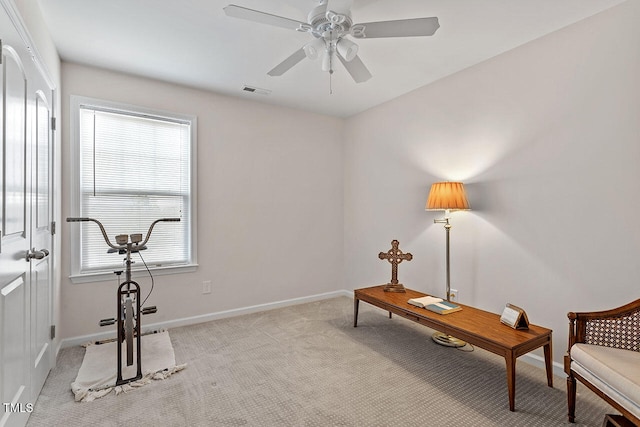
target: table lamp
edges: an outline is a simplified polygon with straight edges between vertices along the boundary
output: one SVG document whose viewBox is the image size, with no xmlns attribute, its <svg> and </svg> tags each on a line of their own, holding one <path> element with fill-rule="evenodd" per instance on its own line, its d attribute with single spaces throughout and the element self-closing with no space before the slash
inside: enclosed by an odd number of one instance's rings
<svg viewBox="0 0 640 427">
<path fill-rule="evenodd" d="M 462 182 L 438 182 L 432 184 L 426 205 L 425 210 L 445 210 L 444 218 L 440 219 L 434 219 L 434 223 L 443 223 L 446 233 L 446 300 L 450 301 L 451 292 L 450 283 L 450 233 L 451 225 L 449 221 L 450 217 L 450 212 L 456 210 L 469 210 L 470 208 Z M 465 345 L 465 342 L 440 332 L 433 334 L 433 338 L 437 343 L 449 346 L 460 347 Z"/>
</svg>

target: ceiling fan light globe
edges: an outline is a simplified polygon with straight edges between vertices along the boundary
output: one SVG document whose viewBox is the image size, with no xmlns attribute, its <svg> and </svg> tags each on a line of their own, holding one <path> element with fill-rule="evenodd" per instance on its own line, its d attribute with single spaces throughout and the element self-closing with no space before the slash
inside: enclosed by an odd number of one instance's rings
<svg viewBox="0 0 640 427">
<path fill-rule="evenodd" d="M 307 58 L 314 60 L 317 59 L 322 51 L 325 50 L 325 44 L 323 38 L 317 38 L 311 42 L 310 42 L 303 47 L 303 50 Z"/>
<path fill-rule="evenodd" d="M 339 40 L 336 46 L 338 52 L 342 57 L 345 61 L 349 62 L 355 58 L 358 52 L 358 48 L 359 48 L 357 44 L 345 38 Z"/>
<path fill-rule="evenodd" d="M 305 54 L 308 59 L 314 60 L 318 58 L 319 54 L 318 50 L 313 46 L 309 44 L 308 44 L 303 47 L 303 50 Z"/>
</svg>

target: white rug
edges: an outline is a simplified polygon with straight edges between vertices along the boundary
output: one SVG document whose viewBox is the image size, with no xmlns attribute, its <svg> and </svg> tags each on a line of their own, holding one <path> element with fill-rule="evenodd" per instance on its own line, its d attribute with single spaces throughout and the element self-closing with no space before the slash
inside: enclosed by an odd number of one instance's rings
<svg viewBox="0 0 640 427">
<path fill-rule="evenodd" d="M 112 392 L 116 394 L 129 391 L 155 380 L 165 379 L 172 374 L 185 368 L 186 364 L 176 365 L 174 352 L 168 331 L 141 336 L 142 360 L 142 379 L 119 386 L 115 386 L 117 375 L 117 341 L 101 344 L 89 344 L 86 348 L 86 352 L 81 366 L 75 381 L 70 385 L 77 402 L 82 401 L 88 402 L 104 396 Z M 126 367 L 126 357 L 125 346 L 122 347 L 122 377 L 126 379 L 135 376 L 137 372 L 135 345 L 134 346 L 134 364 Z"/>
</svg>

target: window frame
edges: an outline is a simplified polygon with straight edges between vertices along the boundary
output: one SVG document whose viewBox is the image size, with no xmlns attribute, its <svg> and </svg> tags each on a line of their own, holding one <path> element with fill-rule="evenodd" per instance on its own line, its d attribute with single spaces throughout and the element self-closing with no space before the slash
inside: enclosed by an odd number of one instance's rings
<svg viewBox="0 0 640 427">
<path fill-rule="evenodd" d="M 159 267 L 149 266 L 150 270 L 156 275 L 184 273 L 196 271 L 198 266 L 197 259 L 197 132 L 197 116 L 171 112 L 112 101 L 74 95 L 70 95 L 70 137 L 69 141 L 70 149 L 70 202 L 69 217 L 80 217 L 81 195 L 80 181 L 81 177 L 80 130 L 80 109 L 84 107 L 112 110 L 116 112 L 129 113 L 140 116 L 148 116 L 175 121 L 190 122 L 190 180 L 191 188 L 189 200 L 190 226 L 190 240 L 189 244 L 190 262 L 180 265 Z M 108 281 L 114 278 L 113 272 L 81 272 L 80 258 L 81 252 L 81 226 L 67 226 L 70 239 L 70 278 L 73 283 L 82 283 Z M 147 274 L 146 269 L 142 268 L 137 268 L 132 271 L 133 278 Z"/>
</svg>

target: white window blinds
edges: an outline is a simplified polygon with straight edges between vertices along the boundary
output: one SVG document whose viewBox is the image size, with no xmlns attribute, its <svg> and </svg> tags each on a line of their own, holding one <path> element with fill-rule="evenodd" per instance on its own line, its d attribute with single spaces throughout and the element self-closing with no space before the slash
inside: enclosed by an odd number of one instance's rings
<svg viewBox="0 0 640 427">
<path fill-rule="evenodd" d="M 145 233 L 152 222 L 160 218 L 180 217 L 181 222 L 164 222 L 156 224 L 146 249 L 141 254 L 150 268 L 186 265 L 191 263 L 191 174 L 192 120 L 151 115 L 124 110 L 81 104 L 78 109 L 79 171 L 77 216 L 94 218 L 102 222 L 111 241 L 115 243 L 115 235 L 122 234 Z M 79 274 L 113 270 L 122 267 L 122 255 L 106 253 L 108 248 L 97 225 L 93 223 L 81 223 L 79 262 Z"/>
</svg>

